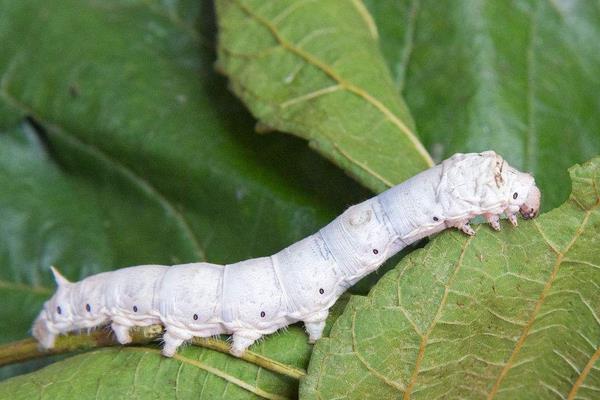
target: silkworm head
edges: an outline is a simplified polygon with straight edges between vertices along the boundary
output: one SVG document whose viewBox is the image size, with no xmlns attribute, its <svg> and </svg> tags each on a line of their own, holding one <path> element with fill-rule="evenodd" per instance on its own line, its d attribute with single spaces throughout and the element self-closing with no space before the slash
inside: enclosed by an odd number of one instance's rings
<svg viewBox="0 0 600 400">
<path fill-rule="evenodd" d="M 530 219 L 535 217 L 539 213 L 541 197 L 541 193 L 539 189 L 534 185 L 530 190 L 524 203 L 520 207 L 520 212 L 524 219 Z"/>
<path fill-rule="evenodd" d="M 523 173 L 513 169 L 511 179 L 508 211 L 514 213 L 518 210 L 524 219 L 530 219 L 535 217 L 539 213 L 541 197 L 541 193 L 539 189 L 536 185 L 533 176 L 527 173 Z"/>
</svg>

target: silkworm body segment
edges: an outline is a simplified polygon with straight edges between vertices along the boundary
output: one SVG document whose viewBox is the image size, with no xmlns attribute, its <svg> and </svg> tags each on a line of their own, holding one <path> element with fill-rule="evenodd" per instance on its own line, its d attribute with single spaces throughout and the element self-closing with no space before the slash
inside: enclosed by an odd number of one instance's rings
<svg viewBox="0 0 600 400">
<path fill-rule="evenodd" d="M 221 334 L 232 334 L 231 354 L 239 356 L 259 338 L 295 322 L 303 321 L 311 343 L 321 338 L 329 309 L 343 292 L 407 245 L 450 227 L 456 227 L 468 234 L 475 234 L 468 221 L 476 216 L 483 215 L 494 229 L 499 229 L 499 215 L 503 214 L 516 226 L 518 211 L 525 218 L 532 218 L 539 212 L 540 192 L 532 176 L 512 168 L 496 153 L 490 151 L 482 153 L 458 154 L 373 198 L 351 207 L 319 231 L 269 257 L 261 257 L 223 266 L 209 263 L 194 263 L 170 266 L 151 265 L 131 267 L 90 276 L 79 282 L 69 282 L 56 269 L 52 268 L 58 287 L 56 293 L 47 301 L 33 325 L 33 334 L 43 348 L 52 348 L 57 335 L 77 330 L 110 324 L 119 342 L 125 344 L 131 341 L 129 328 L 160 323 L 165 327 L 163 353 L 166 357 L 174 355 L 180 345 L 193 337 L 205 337 Z"/>
</svg>

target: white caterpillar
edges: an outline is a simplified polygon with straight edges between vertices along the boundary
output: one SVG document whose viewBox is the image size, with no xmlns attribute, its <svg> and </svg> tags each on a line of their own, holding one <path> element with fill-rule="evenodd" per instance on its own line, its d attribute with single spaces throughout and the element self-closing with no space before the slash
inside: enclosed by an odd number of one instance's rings
<svg viewBox="0 0 600 400">
<path fill-rule="evenodd" d="M 532 218 L 539 212 L 540 192 L 530 174 L 520 172 L 510 166 L 496 153 L 490 151 L 477 154 L 458 154 L 373 198 L 351 207 L 320 231 L 286 248 L 274 255 L 223 266 L 206 263 L 195 263 L 171 266 L 150 265 L 133 267 L 98 274 L 73 284 L 52 268 L 58 287 L 56 293 L 46 302 L 33 327 L 33 334 L 44 348 L 53 347 L 56 336 L 63 333 L 110 323 L 120 344 L 130 343 L 129 329 L 134 326 L 144 326 L 160 323 L 165 327 L 163 354 L 171 357 L 183 342 L 194 337 L 205 337 L 221 334 L 232 334 L 231 354 L 239 356 L 260 337 L 298 321 L 303 321 L 311 343 L 321 337 L 329 309 L 343 292 L 410 243 L 450 227 L 456 227 L 470 235 L 475 234 L 468 221 L 475 216 L 483 215 L 494 229 L 500 229 L 499 215 L 504 214 L 515 227 L 517 210 L 527 219 Z"/>
</svg>

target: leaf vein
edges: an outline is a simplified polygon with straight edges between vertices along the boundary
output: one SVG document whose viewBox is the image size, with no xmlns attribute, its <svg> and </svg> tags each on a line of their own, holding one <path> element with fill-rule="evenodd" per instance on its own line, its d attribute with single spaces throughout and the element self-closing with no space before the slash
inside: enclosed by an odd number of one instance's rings
<svg viewBox="0 0 600 400">
<path fill-rule="evenodd" d="M 510 369 L 512 368 L 516 358 L 525 342 L 546 298 L 557 276 L 565 254 L 566 254 L 582 233 L 590 217 L 591 211 L 586 211 L 583 219 L 579 227 L 563 252 L 559 252 L 549 277 L 532 312 L 530 317 L 513 349 L 511 354 L 504 367 L 503 367 L 487 397 L 488 400 L 493 399 L 500 389 L 500 385 Z"/>
<path fill-rule="evenodd" d="M 450 290 L 453 281 L 461 267 L 466 251 L 474 236 L 469 236 L 463 243 L 461 250 L 453 271 L 446 284 L 439 306 L 433 319 L 425 334 L 422 338 L 415 363 L 415 367 L 412 374 L 403 397 L 406 400 L 410 399 L 410 397 L 420 371 L 421 364 L 424 357 L 425 351 L 429 338 L 429 337 L 437 323 L 441 317 L 442 311 L 446 303 Z M 476 232 L 479 230 L 480 226 L 476 227 Z"/>
<path fill-rule="evenodd" d="M 415 39 L 414 37 L 416 30 L 417 16 L 420 5 L 420 0 L 411 0 L 410 9 L 408 19 L 406 23 L 405 38 L 402 49 L 399 64 L 396 68 L 396 79 L 399 92 L 403 91 L 406 80 L 407 71 L 413 51 L 415 43 Z"/>
<path fill-rule="evenodd" d="M 312 99 L 331 93 L 335 92 L 343 88 L 338 84 L 335 85 L 333 85 L 323 88 L 319 89 L 303 95 L 294 98 L 286 101 L 280 104 L 280 108 L 286 108 L 293 105 Z"/>
<path fill-rule="evenodd" d="M 529 43 L 526 51 L 527 61 L 526 73 L 527 75 L 526 102 L 527 106 L 527 130 L 526 139 L 524 143 L 525 147 L 524 156 L 525 161 L 523 167 L 530 170 L 535 168 L 535 160 L 537 159 L 536 150 L 537 149 L 536 126 L 534 106 L 536 93 L 535 80 L 536 67 L 535 60 L 535 44 L 537 29 L 537 6 L 531 18 L 530 26 Z"/>
<path fill-rule="evenodd" d="M 368 29 L 370 34 L 373 38 L 377 40 L 379 36 L 378 30 L 375 22 L 372 16 L 362 1 L 363 0 L 352 0 L 352 3 L 365 23 Z"/>
<path fill-rule="evenodd" d="M 271 22 L 258 14 L 238 0 L 233 0 L 246 14 L 262 25 L 266 27 L 277 41 L 283 48 L 299 57 L 322 71 L 345 89 L 358 96 L 369 103 L 377 109 L 405 135 L 413 145 L 428 166 L 433 166 L 433 161 L 428 153 L 413 131 L 406 125 L 387 107 L 379 100 L 362 88 L 347 81 L 337 74 L 333 68 L 316 57 L 312 54 L 298 47 L 291 43 L 281 35 L 276 26 Z"/>
<path fill-rule="evenodd" d="M 378 379 L 385 384 L 395 389 L 400 391 L 404 391 L 405 387 L 401 384 L 394 381 L 390 379 L 378 371 L 372 366 L 368 362 L 361 354 L 357 344 L 355 326 L 356 313 L 358 310 L 354 309 L 352 315 L 352 325 L 351 329 L 352 337 L 352 347 L 355 355 L 360 362 Z"/>
</svg>

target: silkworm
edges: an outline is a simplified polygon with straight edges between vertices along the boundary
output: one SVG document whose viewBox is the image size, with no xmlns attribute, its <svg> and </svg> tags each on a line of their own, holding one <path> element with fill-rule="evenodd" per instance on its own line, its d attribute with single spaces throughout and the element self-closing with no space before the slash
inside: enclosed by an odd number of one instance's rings
<svg viewBox="0 0 600 400">
<path fill-rule="evenodd" d="M 131 342 L 130 327 L 162 324 L 164 328 L 162 353 L 166 356 L 173 356 L 181 344 L 194 337 L 206 337 L 221 334 L 232 334 L 231 354 L 239 356 L 259 338 L 298 321 L 303 321 L 311 343 L 321 338 L 329 309 L 343 292 L 409 244 L 450 227 L 455 227 L 470 235 L 476 234 L 468 223 L 473 217 L 483 215 L 494 229 L 500 229 L 499 217 L 504 214 L 513 225 L 517 225 L 517 211 L 526 219 L 535 217 L 539 211 L 541 195 L 532 176 L 514 169 L 492 150 L 482 153 L 458 154 L 396 186 L 347 210 L 319 231 L 269 257 L 261 257 L 223 266 L 204 262 L 170 266 L 150 265 L 130 267 L 94 275 L 73 284 L 52 267 L 58 289 L 46 303 L 33 325 L 33 334 L 43 348 L 53 348 L 56 336 L 68 332 L 110 324 L 119 342 L 125 344 Z"/>
</svg>

